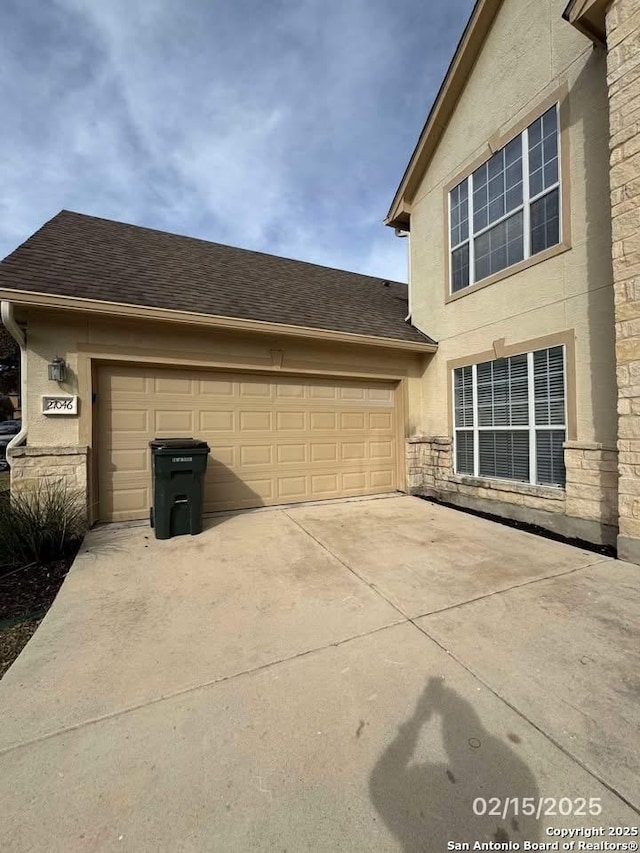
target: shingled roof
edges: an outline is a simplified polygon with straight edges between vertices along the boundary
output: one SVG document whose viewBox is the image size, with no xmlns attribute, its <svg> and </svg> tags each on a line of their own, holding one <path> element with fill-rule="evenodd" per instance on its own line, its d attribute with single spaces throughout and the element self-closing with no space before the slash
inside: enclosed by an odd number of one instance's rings
<svg viewBox="0 0 640 853">
<path fill-rule="evenodd" d="M 423 344 L 434 343 L 404 320 L 408 312 L 406 284 L 381 279 L 108 220 L 63 210 L 0 263 L 0 289 L 71 297 L 328 330 Z"/>
</svg>

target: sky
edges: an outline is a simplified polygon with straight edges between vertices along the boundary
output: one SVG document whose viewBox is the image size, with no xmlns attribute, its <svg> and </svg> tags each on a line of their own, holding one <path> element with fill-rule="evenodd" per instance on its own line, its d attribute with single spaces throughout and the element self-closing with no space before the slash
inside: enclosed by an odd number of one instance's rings
<svg viewBox="0 0 640 853">
<path fill-rule="evenodd" d="M 473 0 L 144 0 L 3 0 L 0 40 L 0 258 L 5 256 L 62 208 L 381 277 L 406 281 L 406 242 L 382 223 L 472 8 Z"/>
</svg>

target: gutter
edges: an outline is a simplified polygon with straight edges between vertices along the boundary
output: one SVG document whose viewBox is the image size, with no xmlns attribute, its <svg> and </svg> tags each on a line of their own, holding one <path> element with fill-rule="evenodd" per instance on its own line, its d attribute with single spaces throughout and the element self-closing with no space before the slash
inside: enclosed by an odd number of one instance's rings
<svg viewBox="0 0 640 853">
<path fill-rule="evenodd" d="M 14 304 L 9 301 L 1 300 L 0 305 L 0 317 L 4 326 L 19 345 L 21 357 L 20 366 L 21 394 L 21 431 L 11 439 L 6 448 L 7 452 L 7 461 L 11 464 L 9 460 L 9 451 L 26 441 L 27 433 L 26 423 L 27 405 L 26 383 L 27 363 L 26 336 L 17 324 L 14 317 Z"/>
<path fill-rule="evenodd" d="M 194 312 L 181 310 L 158 308 L 77 297 L 55 296 L 34 291 L 9 290 L 0 288 L 0 300 L 10 299 L 16 304 L 28 306 L 85 312 L 118 317 L 118 319 L 131 318 L 207 326 L 228 330 L 283 335 L 295 337 L 398 349 L 421 352 L 436 352 L 437 345 L 429 341 L 409 341 L 398 338 L 388 338 L 352 332 L 342 332 L 314 327 L 309 327 Z"/>
</svg>

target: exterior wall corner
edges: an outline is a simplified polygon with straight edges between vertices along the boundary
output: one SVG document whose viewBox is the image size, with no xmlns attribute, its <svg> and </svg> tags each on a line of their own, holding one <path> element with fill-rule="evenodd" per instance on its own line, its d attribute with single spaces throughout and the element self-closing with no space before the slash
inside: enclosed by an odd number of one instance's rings
<svg viewBox="0 0 640 853">
<path fill-rule="evenodd" d="M 640 330 L 638 326 L 640 315 L 640 129 L 638 122 L 640 107 L 640 53 L 637 48 L 640 31 L 640 11 L 636 0 L 612 0 L 606 15 L 607 40 L 607 76 L 609 103 L 610 135 L 612 247 L 614 282 L 618 412 L 618 488 L 617 509 L 619 529 L 618 546 L 620 558 L 640 564 Z"/>
</svg>

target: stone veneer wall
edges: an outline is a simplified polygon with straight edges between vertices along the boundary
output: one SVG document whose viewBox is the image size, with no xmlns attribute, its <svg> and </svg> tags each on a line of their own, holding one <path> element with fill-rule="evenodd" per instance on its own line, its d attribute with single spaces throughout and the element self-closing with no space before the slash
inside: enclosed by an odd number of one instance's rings
<svg viewBox="0 0 640 853">
<path fill-rule="evenodd" d="M 592 521 L 615 528 L 618 522 L 618 454 L 616 449 L 595 443 L 569 441 L 565 445 L 565 465 L 567 474 L 566 487 L 566 511 L 567 515 Z"/>
<path fill-rule="evenodd" d="M 607 59 L 610 123 L 610 177 L 611 195 L 617 374 L 618 383 L 619 519 L 618 553 L 621 558 L 640 563 L 640 46 L 640 6 L 636 0 L 613 0 L 607 13 Z"/>
<path fill-rule="evenodd" d="M 8 451 L 11 468 L 11 490 L 14 492 L 26 489 L 45 480 L 56 481 L 64 481 L 70 489 L 79 491 L 87 501 L 88 479 L 87 458 L 88 450 L 87 446 L 67 447 L 44 447 L 22 446 Z"/>
<path fill-rule="evenodd" d="M 565 445 L 565 462 L 567 469 L 566 489 L 458 475 L 453 473 L 452 438 L 439 436 L 414 436 L 407 441 L 408 480 L 410 493 L 439 499 L 459 506 L 538 525 L 566 536 L 578 538 L 598 544 L 615 545 L 617 529 L 617 466 L 615 450 L 591 443 L 570 442 Z"/>
</svg>

